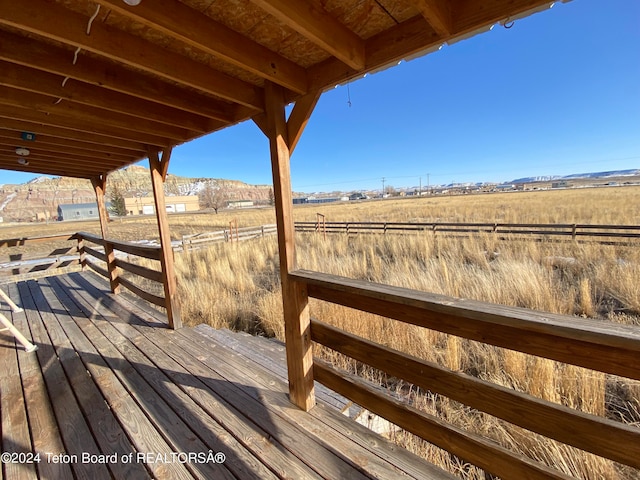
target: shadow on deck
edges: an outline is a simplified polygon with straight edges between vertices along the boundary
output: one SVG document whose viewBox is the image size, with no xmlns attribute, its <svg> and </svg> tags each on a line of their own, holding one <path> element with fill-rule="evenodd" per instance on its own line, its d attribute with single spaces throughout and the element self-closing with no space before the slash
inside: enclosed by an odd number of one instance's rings
<svg viewBox="0 0 640 480">
<path fill-rule="evenodd" d="M 321 401 L 309 414 L 289 404 L 286 384 L 281 377 L 284 365 L 276 365 L 271 358 L 261 362 L 217 341 L 215 331 L 203 326 L 172 331 L 159 316 L 122 295 L 113 296 L 98 277 L 87 271 L 7 285 L 9 295 L 26 311 L 12 314 L 2 303 L 3 314 L 12 315 L 14 324 L 39 347 L 36 353 L 26 353 L 8 332 L 0 332 L 0 400 L 2 419 L 3 478 L 171 478 L 231 479 L 236 478 L 324 478 L 328 479 L 409 478 L 450 478 L 446 474 L 403 449 L 398 448 Z M 235 342 L 251 341 L 239 335 Z"/>
</svg>

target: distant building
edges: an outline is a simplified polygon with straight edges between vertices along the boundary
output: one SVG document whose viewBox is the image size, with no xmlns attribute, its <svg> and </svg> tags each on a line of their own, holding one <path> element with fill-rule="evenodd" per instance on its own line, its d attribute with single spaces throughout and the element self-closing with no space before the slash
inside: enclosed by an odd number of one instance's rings
<svg viewBox="0 0 640 480">
<path fill-rule="evenodd" d="M 180 213 L 200 210 L 198 196 L 167 196 L 165 199 L 166 211 L 169 213 Z M 155 205 L 153 197 L 135 197 L 125 198 L 125 208 L 128 215 L 149 215 L 155 213 Z"/>
<path fill-rule="evenodd" d="M 62 204 L 58 206 L 58 219 L 64 221 L 77 220 L 98 219 L 99 216 L 97 203 L 79 203 L 77 204 Z M 110 209 L 110 203 L 107 201 L 107 209 Z"/>
<path fill-rule="evenodd" d="M 552 188 L 567 188 L 569 185 L 567 181 L 559 181 L 555 182 L 552 182 Z"/>
<path fill-rule="evenodd" d="M 341 201 L 348 201 L 350 197 L 325 197 L 319 198 L 313 197 L 309 197 L 307 203 L 320 204 L 325 203 L 329 203 Z"/>
<path fill-rule="evenodd" d="M 228 208 L 249 208 L 254 206 L 254 202 L 250 200 L 234 200 L 228 202 Z"/>
<path fill-rule="evenodd" d="M 304 204 L 308 203 L 308 198 L 306 197 L 299 197 L 297 198 L 293 198 L 293 204 Z"/>
</svg>

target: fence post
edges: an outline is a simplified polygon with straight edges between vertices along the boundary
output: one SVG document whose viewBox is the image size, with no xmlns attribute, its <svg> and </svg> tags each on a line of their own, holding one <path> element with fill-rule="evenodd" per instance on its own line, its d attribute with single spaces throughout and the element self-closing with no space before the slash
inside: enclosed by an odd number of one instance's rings
<svg viewBox="0 0 640 480">
<path fill-rule="evenodd" d="M 572 240 L 576 241 L 576 235 L 577 225 L 575 224 L 573 224 L 572 229 Z"/>
<path fill-rule="evenodd" d="M 105 253 L 110 286 L 112 293 L 117 294 L 121 291 L 118 278 L 118 270 L 115 264 L 115 255 L 112 244 L 107 240 L 108 232 L 108 213 L 106 208 L 104 196 L 105 192 L 107 177 L 106 173 L 93 178 L 91 180 L 96 196 L 102 236 Z"/>
<path fill-rule="evenodd" d="M 81 267 L 83 271 L 87 269 L 86 260 L 85 245 L 84 238 L 78 235 L 76 236 L 77 242 L 77 248 L 79 256 L 79 260 Z"/>
</svg>

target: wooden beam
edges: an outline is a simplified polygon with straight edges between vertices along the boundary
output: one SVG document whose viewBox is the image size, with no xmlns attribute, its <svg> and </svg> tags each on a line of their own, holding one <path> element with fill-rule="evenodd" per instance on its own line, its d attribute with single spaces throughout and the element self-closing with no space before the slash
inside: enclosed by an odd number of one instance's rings
<svg viewBox="0 0 640 480">
<path fill-rule="evenodd" d="M 169 139 L 145 133 L 141 133 L 128 129 L 92 123 L 66 116 L 34 110 L 28 107 L 22 108 L 9 105 L 3 105 L 0 109 L 0 116 L 14 120 L 23 121 L 74 130 L 76 136 L 80 132 L 86 133 L 90 135 L 79 135 L 82 139 L 91 137 L 96 134 L 104 138 L 104 143 L 107 145 L 117 146 L 120 142 L 116 141 L 110 141 L 108 137 L 112 137 L 115 139 L 137 142 L 144 141 L 148 144 L 155 145 L 159 147 L 169 146 L 176 142 Z M 0 105 L 2 105 L 4 100 L 0 94 Z M 7 124 L 3 121 L 2 126 L 6 128 Z"/>
<path fill-rule="evenodd" d="M 39 160 L 53 164 L 66 164 L 70 166 L 93 165 L 99 164 L 103 167 L 112 168 L 119 168 L 124 164 L 128 163 L 128 160 L 120 160 L 120 161 L 97 155 L 93 157 L 82 155 L 65 154 L 57 152 L 37 151 L 31 150 L 31 154 L 27 157 L 30 161 Z M 0 154 L 9 156 L 13 155 L 17 157 L 15 153 L 15 147 L 4 145 L 0 140 Z"/>
<path fill-rule="evenodd" d="M 0 85 L 35 93 L 42 94 L 80 104 L 104 109 L 108 111 L 126 114 L 139 119 L 144 119 L 203 133 L 208 132 L 211 120 L 152 102 L 91 85 L 68 78 L 63 87 L 64 77 L 10 63 L 5 61 L 0 61 Z"/>
<path fill-rule="evenodd" d="M 236 78 L 221 73 L 207 66 L 155 45 L 139 37 L 96 21 L 92 25 L 90 35 L 86 34 L 88 17 L 44 0 L 32 0 L 16 9 L 13 0 L 0 0 L 0 24 L 8 26 L 81 48 L 137 69 L 141 69 L 145 71 L 239 104 L 262 110 L 263 104 L 261 89 Z"/>
<path fill-rule="evenodd" d="M 416 7 L 431 26 L 435 32 L 443 38 L 447 38 L 452 33 L 451 8 L 451 2 L 447 0 L 410 0 L 410 3 Z"/>
<path fill-rule="evenodd" d="M 15 171 L 19 171 L 31 173 L 78 178 L 83 178 L 87 179 L 96 174 L 95 171 L 86 169 L 78 169 L 66 166 L 54 166 L 41 162 L 34 162 L 27 165 L 18 165 L 16 156 L 8 157 L 0 155 L 0 169 Z"/>
<path fill-rule="evenodd" d="M 290 154 L 292 154 L 298 142 L 319 99 L 321 94 L 320 90 L 315 90 L 304 96 L 299 98 L 295 103 L 294 107 L 287 121 L 288 143 Z"/>
<path fill-rule="evenodd" d="M 640 340 L 637 329 L 631 326 L 606 323 L 596 320 L 578 318 L 562 315 L 445 296 L 336 276 L 318 272 L 298 271 L 291 274 L 293 278 L 307 284 L 309 295 L 315 298 L 426 328 L 517 351 L 602 372 L 640 380 L 640 369 L 635 361 L 640 353 Z"/>
<path fill-rule="evenodd" d="M 90 149 L 94 148 L 98 151 L 111 151 L 111 149 L 125 150 L 125 154 L 135 156 L 139 159 L 146 157 L 145 145 L 137 141 L 130 141 L 108 136 L 65 128 L 52 125 L 48 125 L 41 124 L 39 120 L 35 122 L 22 119 L 11 118 L 6 115 L 3 107 L 0 111 L 0 125 L 7 130 L 12 130 L 16 132 L 31 132 L 36 134 L 36 143 L 42 134 L 53 141 L 61 141 L 63 145 L 70 141 L 79 148 L 86 146 Z M 14 108 L 14 112 L 19 111 Z"/>
<path fill-rule="evenodd" d="M 367 39 L 365 48 L 367 53 L 365 70 L 370 71 L 389 66 L 409 56 L 420 53 L 431 48 L 436 48 L 446 40 L 434 31 L 423 17 L 419 15 L 397 25 L 379 34 Z M 310 91 L 315 89 L 324 90 L 337 84 L 362 76 L 362 72 L 351 68 L 334 58 L 332 58 L 308 68 Z"/>
<path fill-rule="evenodd" d="M 77 57 L 77 62 L 73 65 L 74 52 L 63 48 L 35 41 L 29 41 L 23 37 L 0 30 L 0 58 L 10 62 L 66 77 L 118 92 L 210 118 L 230 123 L 235 117 L 235 108 L 231 104 L 172 85 L 164 81 L 137 73 L 114 63 L 94 58 L 80 52 Z"/>
<path fill-rule="evenodd" d="M 23 141 L 16 132 L 7 131 L 0 129 L 0 145 L 29 148 L 31 151 L 40 152 L 53 152 L 65 154 L 70 154 L 90 158 L 99 158 L 109 160 L 115 160 L 119 162 L 128 162 L 135 158 L 135 155 L 124 150 L 112 149 L 113 150 L 98 149 L 94 144 L 92 149 L 91 144 L 80 142 L 75 142 L 47 136 L 38 136 L 36 142 Z"/>
<path fill-rule="evenodd" d="M 201 50 L 261 77 L 299 93 L 305 93 L 307 88 L 306 72 L 304 68 L 205 15 L 176 0 L 154 0 L 153 3 L 143 2 L 133 9 L 120 0 L 98 0 L 99 3 L 120 14 L 148 26 L 197 49 Z"/>
<path fill-rule="evenodd" d="M 340 60 L 356 70 L 362 70 L 365 66 L 365 43 L 361 38 L 333 17 L 317 3 L 306 0 L 250 0 L 254 3 Z"/>
<path fill-rule="evenodd" d="M 115 264 L 115 254 L 112 245 L 107 241 L 108 237 L 108 225 L 109 217 L 105 202 L 105 194 L 107 175 L 102 174 L 91 178 L 91 182 L 95 192 L 98 208 L 101 229 L 106 258 L 108 277 L 112 293 L 117 294 L 120 292 L 120 288 L 118 276 L 118 269 Z"/>
<path fill-rule="evenodd" d="M 504 0 L 484 0 L 481 2 L 459 2 L 456 6 L 455 12 L 452 22 L 452 29 L 454 35 L 464 34 L 470 32 L 475 31 L 483 27 L 487 27 L 500 21 L 533 10 L 547 7 L 554 2 L 547 0 L 510 0 L 506 9 Z"/>
<path fill-rule="evenodd" d="M 265 100 L 270 146 L 275 201 L 283 303 L 290 398 L 294 404 L 306 411 L 310 410 L 315 404 L 313 377 L 313 362 L 311 344 L 308 299 L 305 284 L 292 281 L 288 273 L 295 270 L 296 261 L 295 254 L 295 233 L 292 212 L 292 197 L 290 175 L 288 136 L 285 114 L 284 92 L 281 87 L 268 83 L 265 87 Z"/>
<path fill-rule="evenodd" d="M 552 439 L 635 468 L 640 468 L 640 430 L 624 423 L 589 414 L 524 393 L 439 366 L 346 332 L 320 321 L 312 320 L 312 339 L 329 348 L 381 371 L 393 378 L 398 378 L 425 391 L 440 394 L 465 405 Z M 620 444 L 627 445 L 624 450 L 620 450 Z"/>
<path fill-rule="evenodd" d="M 167 173 L 171 153 L 171 149 L 164 149 L 161 158 L 156 150 L 149 150 L 149 159 L 156 214 L 158 225 L 162 255 L 160 261 L 162 270 L 166 309 L 169 327 L 175 329 L 181 328 L 182 324 L 177 296 L 177 284 L 174 266 L 173 249 L 171 243 L 170 230 L 167 216 L 164 189 L 164 181 Z"/>
<path fill-rule="evenodd" d="M 135 135 L 139 133 L 152 135 L 158 135 L 173 140 L 184 141 L 195 136 L 194 132 L 184 129 L 124 114 L 112 112 L 99 108 L 78 104 L 64 100 L 60 101 L 54 97 L 31 92 L 27 92 L 12 88 L 0 86 L 0 104 L 31 109 L 49 114 L 54 114 L 67 117 L 74 120 L 93 125 L 92 130 L 99 131 L 101 126 L 108 126 L 131 130 Z"/>
<path fill-rule="evenodd" d="M 361 378 L 341 372 L 331 367 L 330 363 L 317 359 L 314 368 L 314 373 L 319 381 L 330 389 L 348 398 L 359 405 L 366 405 L 367 409 L 452 454 L 485 470 L 487 474 L 492 473 L 504 479 L 551 480 L 571 480 L 575 478 L 564 474 L 553 468 L 537 462 L 501 446 L 489 439 L 456 426 L 433 415 L 428 414 L 402 401 L 389 396 L 381 395 L 379 390 Z"/>
</svg>

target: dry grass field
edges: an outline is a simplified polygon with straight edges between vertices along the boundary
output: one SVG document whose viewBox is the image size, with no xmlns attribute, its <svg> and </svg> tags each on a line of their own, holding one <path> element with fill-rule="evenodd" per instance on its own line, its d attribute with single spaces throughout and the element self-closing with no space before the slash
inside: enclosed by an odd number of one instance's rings
<svg viewBox="0 0 640 480">
<path fill-rule="evenodd" d="M 363 235 L 359 236 L 306 234 L 297 236 L 297 257 L 301 268 L 454 296 L 565 314 L 640 325 L 640 246 L 602 245 L 596 243 L 546 242 L 518 239 L 502 241 L 488 234 L 456 239 L 424 232 L 404 235 Z M 358 335 L 438 364 L 573 408 L 640 426 L 640 383 L 462 339 L 312 300 L 311 315 Z M 403 221 L 640 224 L 640 186 L 458 196 L 396 199 L 339 204 L 305 205 L 294 208 L 295 221 L 313 221 L 319 211 L 330 221 Z M 272 237 L 241 243 L 224 243 L 175 255 L 183 317 L 187 324 L 208 323 L 217 328 L 223 327 L 283 338 L 283 327 L 276 239 Z M 416 406 L 470 431 L 481 433 L 506 446 L 577 477 L 587 479 L 640 479 L 639 473 L 594 456 L 550 441 L 431 393 L 420 391 L 319 348 L 315 353 L 331 360 L 340 367 L 359 373 L 391 389 Z M 230 220 L 237 219 L 240 227 L 274 223 L 273 208 L 208 214 L 169 216 L 173 237 L 228 227 Z M 405 433 L 397 432 L 394 439 L 464 478 L 485 479 L 484 473 Z M 155 218 L 128 218 L 110 223 L 111 236 L 125 240 L 153 238 Z M 43 234 L 41 225 L 10 233 L 11 229 L 0 228 L 0 238 Z M 96 221 L 80 225 L 58 224 L 46 229 L 98 231 Z"/>
</svg>

